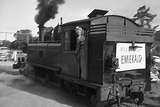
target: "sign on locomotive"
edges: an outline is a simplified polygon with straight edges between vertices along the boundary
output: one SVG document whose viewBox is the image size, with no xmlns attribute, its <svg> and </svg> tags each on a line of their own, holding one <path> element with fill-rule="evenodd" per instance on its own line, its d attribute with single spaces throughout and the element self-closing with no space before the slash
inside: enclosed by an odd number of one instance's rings
<svg viewBox="0 0 160 107">
<path fill-rule="evenodd" d="M 122 16 L 114 15 L 104 15 L 109 11 L 99 10 L 96 9 L 88 15 L 89 19 L 80 20 L 62 24 L 52 29 L 47 32 L 45 28 L 41 26 L 40 31 L 39 41 L 30 43 L 28 53 L 28 64 L 35 69 L 31 71 L 26 71 L 27 74 L 31 74 L 35 77 L 40 77 L 53 82 L 59 83 L 63 88 L 67 88 L 72 92 L 76 94 L 82 94 L 90 97 L 91 103 L 95 106 L 102 106 L 106 104 L 115 104 L 120 105 L 120 103 L 126 99 L 130 99 L 135 100 L 136 104 L 141 104 L 143 101 L 143 97 L 144 91 L 150 90 L 150 68 L 151 64 L 150 51 L 152 40 L 153 31 L 142 27 L 133 22 L 131 19 Z"/>
<path fill-rule="evenodd" d="M 116 59 L 117 57 L 120 61 L 119 62 L 119 69 L 116 70 L 119 71 L 131 70 L 136 69 L 145 69 L 146 65 L 145 67 L 146 64 L 145 51 L 145 45 L 144 43 L 134 44 L 137 46 L 135 50 L 130 49 L 129 47 L 133 46 L 132 45 L 131 43 L 117 43 L 116 50 Z"/>
</svg>

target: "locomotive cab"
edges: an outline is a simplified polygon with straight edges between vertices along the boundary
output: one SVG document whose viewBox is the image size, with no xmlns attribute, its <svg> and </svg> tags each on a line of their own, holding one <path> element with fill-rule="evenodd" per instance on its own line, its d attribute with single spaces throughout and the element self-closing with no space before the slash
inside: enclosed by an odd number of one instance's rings
<svg viewBox="0 0 160 107">
<path fill-rule="evenodd" d="M 150 51 L 151 45 L 153 41 L 152 35 L 154 34 L 152 30 L 142 28 L 131 20 L 121 16 L 109 15 L 106 17 L 101 17 L 91 21 L 90 34 L 88 40 L 88 45 L 89 61 L 89 71 L 90 75 L 89 79 L 92 81 L 103 85 L 99 91 L 99 100 L 102 101 L 114 100 L 119 101 L 118 99 L 125 98 L 130 98 L 136 100 L 136 103 L 139 104 L 143 102 L 143 92 L 151 89 L 150 76 L 150 72 L 151 60 Z M 93 67 L 90 66 L 93 65 Z"/>
</svg>

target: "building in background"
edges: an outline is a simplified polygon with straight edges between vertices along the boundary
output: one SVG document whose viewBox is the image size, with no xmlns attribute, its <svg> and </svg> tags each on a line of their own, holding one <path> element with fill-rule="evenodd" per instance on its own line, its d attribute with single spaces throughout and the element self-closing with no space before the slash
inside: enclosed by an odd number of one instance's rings
<svg viewBox="0 0 160 107">
<path fill-rule="evenodd" d="M 24 30 L 20 30 L 15 33 L 14 36 L 16 38 L 17 42 L 24 42 L 28 44 L 31 39 L 32 35 L 32 34 L 31 30 L 26 29 Z"/>
<path fill-rule="evenodd" d="M 24 30 L 20 30 L 16 32 L 13 36 L 15 37 L 15 41 L 12 42 L 10 46 L 11 49 L 16 50 L 22 50 L 23 52 L 27 52 L 27 48 L 28 44 L 31 40 L 32 38 L 32 34 L 31 30 L 25 29 Z"/>
</svg>

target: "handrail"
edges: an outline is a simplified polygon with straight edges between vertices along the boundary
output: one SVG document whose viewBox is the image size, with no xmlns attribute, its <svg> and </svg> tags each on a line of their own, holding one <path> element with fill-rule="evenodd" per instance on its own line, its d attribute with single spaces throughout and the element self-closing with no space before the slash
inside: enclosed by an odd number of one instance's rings
<svg viewBox="0 0 160 107">
<path fill-rule="evenodd" d="M 107 27 L 107 31 L 105 32 L 110 33 L 110 32 L 113 33 L 120 33 L 121 31 L 121 34 L 127 35 L 128 34 L 132 34 L 144 36 L 152 36 L 153 34 L 153 30 L 150 30 L 141 28 L 137 29 L 139 28 L 135 29 L 128 28 L 124 26 L 109 25 Z"/>
<path fill-rule="evenodd" d="M 60 39 L 59 41 L 32 41 L 28 42 L 31 44 L 32 43 L 38 43 L 36 44 L 41 43 L 60 43 Z"/>
<path fill-rule="evenodd" d="M 95 33 L 93 32 L 98 33 L 107 33 L 105 34 L 112 33 L 118 33 L 122 35 L 126 35 L 131 34 L 145 36 L 152 36 L 153 34 L 153 30 L 141 28 L 127 28 L 126 26 L 118 25 L 112 25 L 102 24 L 99 24 L 95 25 L 91 25 L 90 28 L 90 33 Z"/>
</svg>

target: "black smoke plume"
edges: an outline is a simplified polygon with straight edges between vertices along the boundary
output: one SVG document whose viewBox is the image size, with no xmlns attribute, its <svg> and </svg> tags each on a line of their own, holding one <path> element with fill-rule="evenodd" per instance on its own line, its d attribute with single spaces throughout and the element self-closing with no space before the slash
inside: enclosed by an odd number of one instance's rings
<svg viewBox="0 0 160 107">
<path fill-rule="evenodd" d="M 64 0 L 38 0 L 38 5 L 36 9 L 38 10 L 38 14 L 35 16 L 35 20 L 38 25 L 39 23 L 39 26 L 43 26 L 45 23 L 46 22 L 50 19 L 54 19 L 56 14 L 58 13 L 58 7 L 59 5 L 64 3 Z"/>
</svg>

